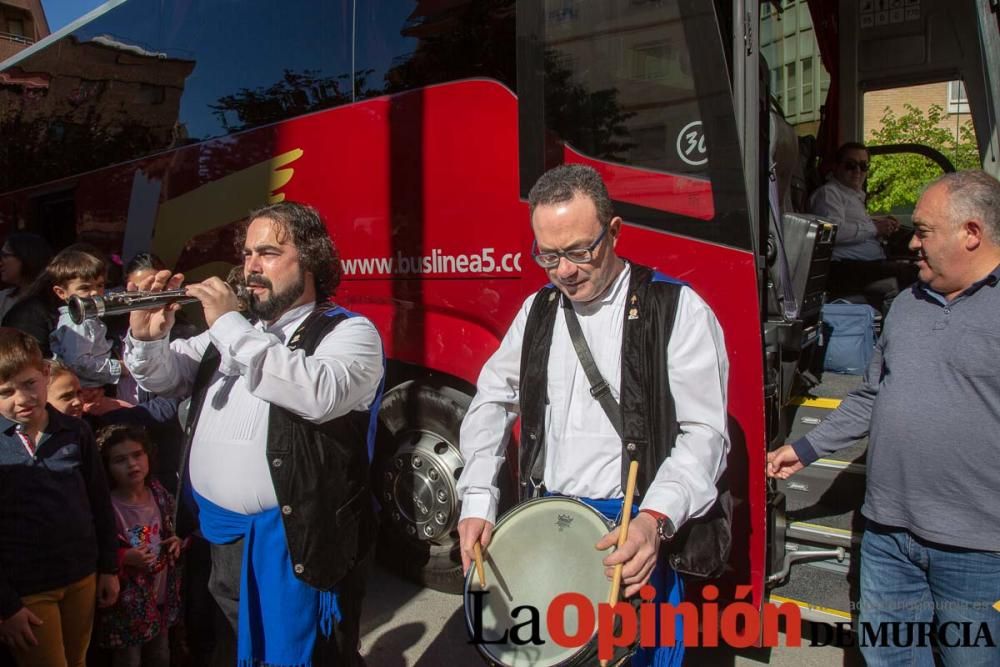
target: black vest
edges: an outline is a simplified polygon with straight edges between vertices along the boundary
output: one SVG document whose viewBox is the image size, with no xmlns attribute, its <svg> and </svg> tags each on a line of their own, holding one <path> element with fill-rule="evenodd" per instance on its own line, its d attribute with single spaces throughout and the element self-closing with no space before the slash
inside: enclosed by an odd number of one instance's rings
<svg viewBox="0 0 1000 667">
<path fill-rule="evenodd" d="M 629 462 L 637 459 L 639 466 L 635 494 L 639 501 L 662 463 L 670 454 L 679 431 L 668 375 L 667 348 L 673 329 L 679 295 L 683 284 L 631 262 L 623 335 L 620 404 L 623 426 L 621 487 L 625 489 Z M 544 430 L 548 363 L 554 322 L 559 310 L 561 292 L 550 284 L 536 295 L 527 319 L 522 346 L 520 377 L 521 442 L 519 453 L 519 496 L 522 501 L 530 497 L 534 491 L 530 476 L 533 463 L 545 438 Z M 731 503 L 727 479 L 724 475 L 717 486 L 718 498 L 706 516 L 688 521 L 665 547 L 674 570 L 696 577 L 716 577 L 725 569 L 731 541 L 730 524 Z M 595 399 L 594 409 L 601 408 Z"/>
<path fill-rule="evenodd" d="M 270 405 L 266 455 L 286 534 L 287 543 L 296 576 L 314 588 L 327 590 L 335 586 L 371 549 L 377 530 L 377 521 L 369 485 L 368 441 L 373 415 L 377 414 L 382 392 L 381 384 L 370 411 L 356 411 L 322 424 L 313 423 L 274 404 Z M 187 422 L 182 484 L 189 489 L 188 457 L 195 428 L 208 388 L 220 362 L 219 350 L 210 345 L 202 359 L 195 380 Z M 310 356 L 324 337 L 350 315 L 343 308 L 322 308 L 312 312 L 286 343 L 290 349 L 302 349 Z M 197 527 L 197 519 L 191 511 L 193 502 L 177 503 L 186 507 L 178 516 L 178 534 L 190 533 Z"/>
</svg>

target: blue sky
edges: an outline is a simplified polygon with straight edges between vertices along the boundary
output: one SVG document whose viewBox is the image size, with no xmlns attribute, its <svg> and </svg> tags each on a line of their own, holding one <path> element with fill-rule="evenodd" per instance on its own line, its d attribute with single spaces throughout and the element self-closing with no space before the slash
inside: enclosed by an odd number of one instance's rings
<svg viewBox="0 0 1000 667">
<path fill-rule="evenodd" d="M 54 32 L 98 6 L 103 4 L 103 0 L 41 0 L 51 31 Z"/>
</svg>

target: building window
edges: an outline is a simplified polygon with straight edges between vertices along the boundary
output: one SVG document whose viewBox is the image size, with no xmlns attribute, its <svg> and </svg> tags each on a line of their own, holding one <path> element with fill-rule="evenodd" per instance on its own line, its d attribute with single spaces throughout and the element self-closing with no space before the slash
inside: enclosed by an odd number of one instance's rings
<svg viewBox="0 0 1000 667">
<path fill-rule="evenodd" d="M 658 80 L 667 78 L 670 72 L 670 61 L 674 59 L 673 49 L 668 41 L 640 46 L 633 48 L 632 78 L 639 80 Z"/>
<path fill-rule="evenodd" d="M 784 109 L 786 118 L 790 120 L 798 114 L 798 80 L 796 74 L 796 62 L 785 64 L 785 73 L 786 89 L 787 95 Z"/>
<path fill-rule="evenodd" d="M 970 113 L 969 104 L 964 85 L 961 81 L 952 81 L 948 83 L 948 113 Z"/>
<path fill-rule="evenodd" d="M 813 58 L 806 58 L 801 61 L 802 94 L 801 101 L 801 110 L 803 115 L 812 118 L 815 111 L 814 105 L 813 88 L 813 70 L 812 66 L 813 62 Z"/>
<path fill-rule="evenodd" d="M 21 19 L 15 19 L 7 18 L 7 32 L 12 35 L 23 37 L 25 36 L 24 27 L 24 21 Z"/>
</svg>

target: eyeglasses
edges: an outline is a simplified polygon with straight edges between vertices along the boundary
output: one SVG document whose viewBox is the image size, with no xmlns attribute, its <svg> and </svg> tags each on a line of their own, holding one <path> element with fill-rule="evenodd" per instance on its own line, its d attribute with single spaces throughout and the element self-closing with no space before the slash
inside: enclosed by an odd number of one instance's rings
<svg viewBox="0 0 1000 667">
<path fill-rule="evenodd" d="M 841 163 L 843 168 L 849 171 L 852 171 L 858 168 L 863 174 L 869 170 L 869 163 L 866 161 L 856 161 L 852 159 L 846 159 Z"/>
<path fill-rule="evenodd" d="M 564 251 L 553 251 L 539 252 L 537 244 L 537 241 L 533 241 L 531 253 L 535 261 L 542 267 L 547 269 L 554 268 L 559 265 L 560 259 L 564 257 L 571 262 L 577 264 L 583 264 L 590 263 L 593 259 L 593 252 L 601 242 L 609 229 L 606 225 L 599 236 L 587 248 L 572 249 Z"/>
</svg>

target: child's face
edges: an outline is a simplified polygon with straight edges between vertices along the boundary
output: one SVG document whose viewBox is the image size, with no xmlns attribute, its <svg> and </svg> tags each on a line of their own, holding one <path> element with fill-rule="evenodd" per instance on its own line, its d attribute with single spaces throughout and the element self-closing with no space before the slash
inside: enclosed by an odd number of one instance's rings
<svg viewBox="0 0 1000 667">
<path fill-rule="evenodd" d="M 8 380 L 0 384 L 0 415 L 16 423 L 27 425 L 36 423 L 44 414 L 47 395 L 47 373 L 30 365 Z"/>
<path fill-rule="evenodd" d="M 124 487 L 134 487 L 144 483 L 149 473 L 149 466 L 148 457 L 143 447 L 140 443 L 130 440 L 126 440 L 113 446 L 108 459 L 109 469 L 112 485 L 117 488 Z"/>
<path fill-rule="evenodd" d="M 105 280 L 103 277 L 95 280 L 75 278 L 71 279 L 68 283 L 60 285 L 54 285 L 53 290 L 59 299 L 65 302 L 72 296 L 85 297 L 96 296 L 103 296 L 105 289 Z"/>
<path fill-rule="evenodd" d="M 59 412 L 75 417 L 80 417 L 83 412 L 83 402 L 80 395 L 81 389 L 79 381 L 74 373 L 62 372 L 51 379 L 48 387 L 47 400 Z"/>
</svg>

